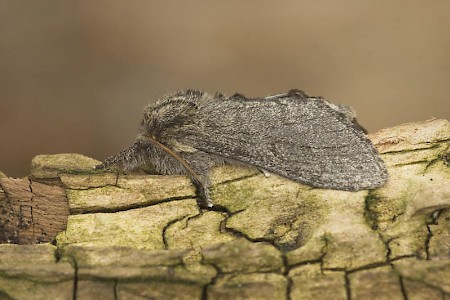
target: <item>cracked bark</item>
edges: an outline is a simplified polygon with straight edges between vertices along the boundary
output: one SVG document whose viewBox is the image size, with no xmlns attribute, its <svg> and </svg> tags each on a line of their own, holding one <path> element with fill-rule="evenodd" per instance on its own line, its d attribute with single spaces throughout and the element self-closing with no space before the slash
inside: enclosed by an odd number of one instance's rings
<svg viewBox="0 0 450 300">
<path fill-rule="evenodd" d="M 98 161 L 76 154 L 38 156 L 33 159 L 31 175 L 26 179 L 13 179 L 0 175 L 0 243 L 0 273 L 0 299 L 135 299 L 139 298 L 174 299 L 300 299 L 450 299 L 450 176 L 449 159 L 450 124 L 444 120 L 431 120 L 419 123 L 407 124 L 383 130 L 371 136 L 389 170 L 390 180 L 384 187 L 371 191 L 349 192 L 314 189 L 273 175 L 269 177 L 254 171 L 228 167 L 217 169 L 213 177 L 212 197 L 215 205 L 212 209 L 199 208 L 191 182 L 183 176 L 163 176 L 109 173 L 91 170 Z"/>
</svg>

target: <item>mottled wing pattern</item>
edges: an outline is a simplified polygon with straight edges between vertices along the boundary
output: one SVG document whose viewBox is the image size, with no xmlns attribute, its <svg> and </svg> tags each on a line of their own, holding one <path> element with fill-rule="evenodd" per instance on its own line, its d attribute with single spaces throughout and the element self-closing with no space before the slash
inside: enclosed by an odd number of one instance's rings
<svg viewBox="0 0 450 300">
<path fill-rule="evenodd" d="M 201 124 L 182 127 L 177 129 L 182 137 L 181 142 L 208 153 L 214 154 L 238 161 L 317 187 L 347 190 L 355 190 L 375 188 L 384 183 L 387 178 L 386 170 L 374 147 L 359 127 L 354 125 L 347 116 L 324 100 L 315 98 L 309 98 L 301 94 L 283 94 L 261 99 L 247 99 L 239 95 L 225 99 L 213 99 L 199 109 L 197 118 L 202 120 Z"/>
</svg>

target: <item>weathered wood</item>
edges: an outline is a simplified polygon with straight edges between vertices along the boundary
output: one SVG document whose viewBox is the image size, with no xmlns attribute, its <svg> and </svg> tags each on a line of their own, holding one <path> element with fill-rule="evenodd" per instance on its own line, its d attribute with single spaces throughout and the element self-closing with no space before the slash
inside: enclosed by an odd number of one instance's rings
<svg viewBox="0 0 450 300">
<path fill-rule="evenodd" d="M 66 228 L 67 220 L 69 212 L 69 208 L 64 188 L 56 185 L 48 185 L 26 179 L 0 178 L 0 243 L 33 244 L 53 241 L 56 235 Z"/>
<path fill-rule="evenodd" d="M 74 268 L 69 262 L 56 262 L 55 255 L 56 247 L 49 244 L 27 245 L 0 244 L 0 299 L 72 299 L 74 294 Z"/>
<path fill-rule="evenodd" d="M 370 136 L 387 165 L 390 177 L 386 186 L 370 191 L 350 192 L 315 189 L 274 175 L 267 177 L 254 171 L 232 167 L 219 168 L 214 172 L 212 195 L 215 207 L 208 211 L 198 206 L 193 186 L 186 177 L 122 174 L 92 170 L 97 161 L 77 154 L 38 156 L 33 160 L 31 175 L 26 179 L 13 179 L 0 175 L 0 238 L 2 242 L 29 244 L 54 240 L 54 245 L 0 245 L 0 298 L 13 299 L 143 299 L 332 299 L 450 299 L 450 123 L 445 120 L 430 120 L 386 129 Z"/>
</svg>

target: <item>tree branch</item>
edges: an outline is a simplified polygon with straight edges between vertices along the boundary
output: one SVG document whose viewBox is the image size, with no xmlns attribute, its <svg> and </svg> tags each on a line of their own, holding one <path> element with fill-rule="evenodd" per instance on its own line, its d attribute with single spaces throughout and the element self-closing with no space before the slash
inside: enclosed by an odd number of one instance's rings
<svg viewBox="0 0 450 300">
<path fill-rule="evenodd" d="M 354 192 L 315 189 L 274 175 L 268 177 L 254 171 L 227 166 L 214 170 L 212 196 L 215 206 L 209 210 L 198 206 L 194 188 L 187 177 L 137 174 L 122 174 L 93 170 L 98 161 L 76 154 L 42 155 L 33 158 L 30 177 L 23 179 L 11 179 L 0 173 L 0 243 L 0 288 L 0 298 L 19 299 L 93 297 L 105 299 L 138 297 L 204 299 L 208 298 L 305 299 L 437 298 L 450 297 L 450 123 L 445 120 L 431 120 L 385 129 L 370 136 L 386 164 L 390 175 L 388 184 L 375 190 Z"/>
</svg>

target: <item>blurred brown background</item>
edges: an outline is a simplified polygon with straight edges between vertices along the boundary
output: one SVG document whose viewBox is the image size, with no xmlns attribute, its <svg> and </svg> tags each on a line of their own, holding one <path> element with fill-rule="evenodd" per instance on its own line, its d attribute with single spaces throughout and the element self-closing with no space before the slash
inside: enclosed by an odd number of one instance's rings
<svg viewBox="0 0 450 300">
<path fill-rule="evenodd" d="M 143 106 L 169 91 L 188 88 L 231 94 L 237 91 L 253 97 L 277 93 L 294 88 L 304 89 L 309 94 L 323 96 L 334 102 L 349 104 L 357 110 L 359 120 L 370 132 L 405 122 L 423 120 L 433 117 L 450 118 L 450 2 L 446 0 L 422 1 L 405 0 L 285 1 L 128 1 L 97 0 L 75 1 L 44 0 L 34 1 L 0 0 L 0 170 L 11 176 L 28 175 L 31 158 L 38 154 L 78 152 L 101 160 L 129 145 L 135 137 Z"/>
</svg>

